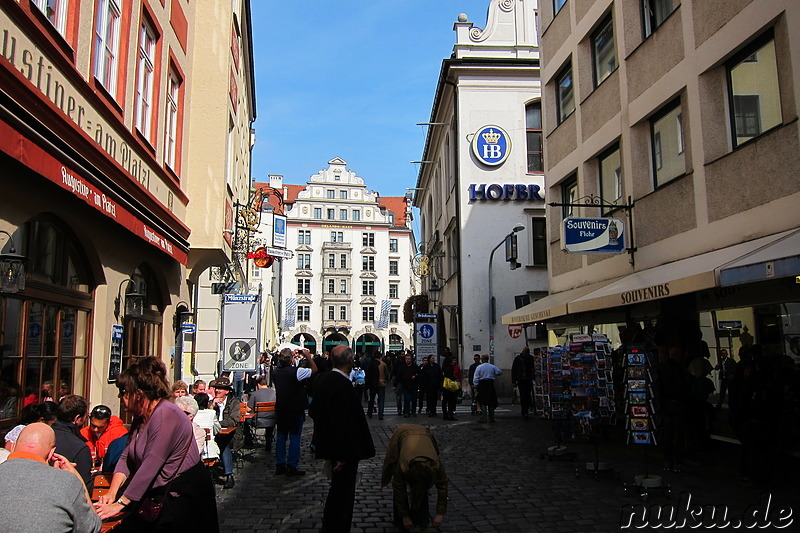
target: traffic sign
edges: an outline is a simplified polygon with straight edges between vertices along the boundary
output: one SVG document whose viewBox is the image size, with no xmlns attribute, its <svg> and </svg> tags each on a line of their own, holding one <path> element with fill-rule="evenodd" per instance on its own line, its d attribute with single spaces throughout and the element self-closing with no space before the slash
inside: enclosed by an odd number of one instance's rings
<svg viewBox="0 0 800 533">
<path fill-rule="evenodd" d="M 224 339 L 223 370 L 256 370 L 257 339 L 254 338 L 250 339 Z"/>
</svg>

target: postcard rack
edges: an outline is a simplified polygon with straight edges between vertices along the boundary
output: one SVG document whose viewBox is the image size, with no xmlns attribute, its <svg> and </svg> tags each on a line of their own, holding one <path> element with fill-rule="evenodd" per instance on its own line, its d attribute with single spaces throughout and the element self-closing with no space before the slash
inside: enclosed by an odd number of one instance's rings
<svg viewBox="0 0 800 533">
<path fill-rule="evenodd" d="M 605 335 L 573 334 L 568 345 L 551 347 L 535 357 L 536 384 L 534 390 L 535 407 L 539 417 L 551 419 L 556 442 L 541 456 L 550 459 L 575 458 L 576 454 L 568 452 L 562 442 L 580 435 L 594 439 L 596 447 L 598 440 L 596 433 L 598 425 L 607 424 L 614 420 L 615 410 L 612 375 L 611 348 Z M 587 469 L 597 474 L 608 469 L 608 464 L 599 462 L 599 453 L 596 448 L 594 461 L 586 464 Z"/>
<path fill-rule="evenodd" d="M 657 446 L 656 427 L 656 414 L 654 396 L 653 368 L 654 354 L 646 352 L 643 347 L 629 347 L 625 356 L 625 416 L 626 444 L 643 447 L 644 474 L 635 475 L 633 484 L 625 483 L 624 488 L 626 494 L 636 493 L 646 502 L 651 491 L 655 490 L 662 491 L 665 496 L 669 496 L 671 492 L 671 487 L 664 484 L 661 476 L 649 474 L 649 456 L 648 452 L 651 446 Z"/>
</svg>

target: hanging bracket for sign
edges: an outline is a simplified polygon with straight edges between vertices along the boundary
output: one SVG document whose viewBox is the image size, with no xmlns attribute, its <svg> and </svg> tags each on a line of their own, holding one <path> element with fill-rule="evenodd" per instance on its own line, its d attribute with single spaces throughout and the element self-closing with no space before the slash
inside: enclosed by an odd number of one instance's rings
<svg viewBox="0 0 800 533">
<path fill-rule="evenodd" d="M 631 196 L 628 196 L 628 204 L 619 204 L 606 202 L 602 198 L 592 194 L 578 198 L 575 202 L 561 203 L 563 202 L 551 202 L 547 204 L 552 207 L 588 208 L 612 209 L 624 209 L 628 222 L 628 239 L 629 245 L 625 250 L 630 256 L 629 261 L 632 266 L 635 264 L 634 254 L 637 250 L 634 239 L 634 227 L 632 217 L 632 213 L 634 205 Z"/>
</svg>

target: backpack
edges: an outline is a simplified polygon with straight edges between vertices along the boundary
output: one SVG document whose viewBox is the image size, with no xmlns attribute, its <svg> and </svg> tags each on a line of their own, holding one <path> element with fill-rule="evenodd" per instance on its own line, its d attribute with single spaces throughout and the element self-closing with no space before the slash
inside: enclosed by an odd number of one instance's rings
<svg viewBox="0 0 800 533">
<path fill-rule="evenodd" d="M 365 371 L 360 368 L 356 368 L 354 371 L 353 381 L 355 385 L 359 386 L 363 386 L 365 382 Z"/>
</svg>

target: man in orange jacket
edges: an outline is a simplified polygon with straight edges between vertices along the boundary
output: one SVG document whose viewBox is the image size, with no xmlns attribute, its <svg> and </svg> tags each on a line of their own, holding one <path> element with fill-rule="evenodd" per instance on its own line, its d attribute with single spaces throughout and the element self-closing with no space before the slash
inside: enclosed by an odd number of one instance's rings
<svg viewBox="0 0 800 533">
<path fill-rule="evenodd" d="M 111 409 L 104 405 L 98 405 L 92 409 L 90 416 L 89 425 L 80 430 L 81 436 L 86 440 L 92 454 L 95 465 L 105 457 L 109 444 L 116 439 L 127 434 L 128 430 L 124 427 L 123 422 L 120 418 L 111 414 Z"/>
</svg>

